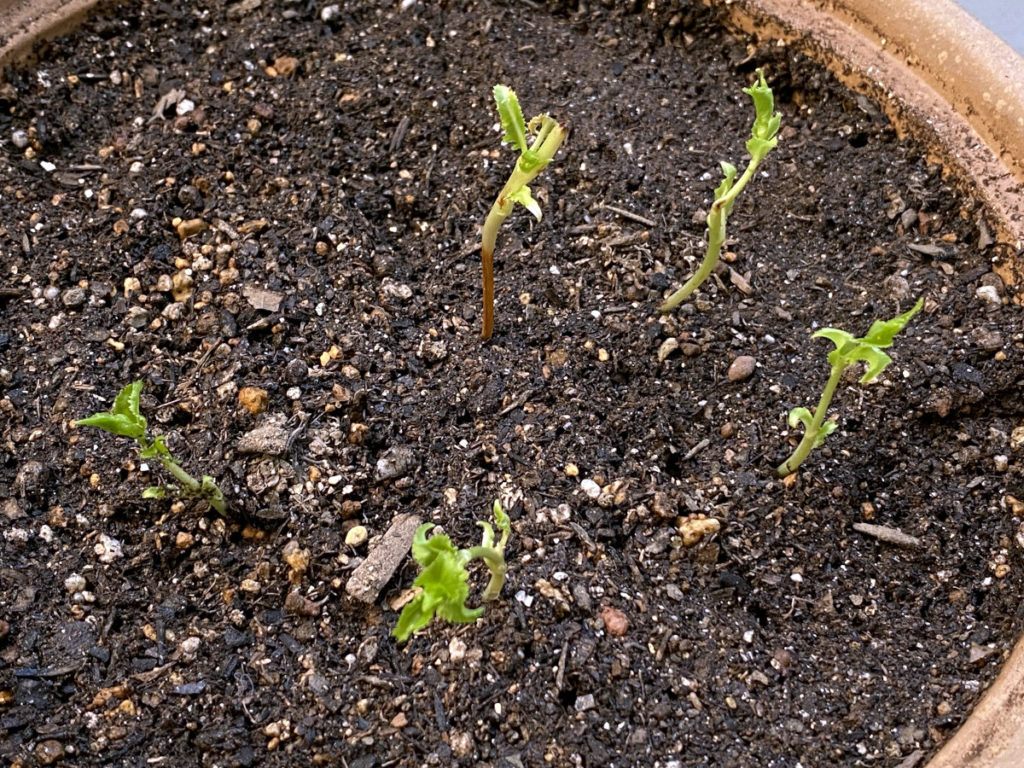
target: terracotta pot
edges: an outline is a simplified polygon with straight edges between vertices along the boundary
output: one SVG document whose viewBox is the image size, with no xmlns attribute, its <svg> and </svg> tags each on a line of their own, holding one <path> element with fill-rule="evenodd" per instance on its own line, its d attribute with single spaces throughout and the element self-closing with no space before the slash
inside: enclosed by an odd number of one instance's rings
<svg viewBox="0 0 1024 768">
<path fill-rule="evenodd" d="M 763 39 L 775 39 L 796 46 L 831 69 L 844 84 L 878 102 L 899 130 L 923 140 L 952 177 L 986 205 L 1005 257 L 996 267 L 1007 284 L 1019 284 L 1024 275 L 1024 59 L 949 0 L 702 0 L 705 4 L 723 9 L 732 27 Z M 1024 764 L 1024 643 L 1022 639 L 970 717 L 925 768 L 1013 768 Z M 88 13 L 100 0 L 0 0 L 0 67 L 32 55 L 39 42 L 66 31 Z"/>
</svg>

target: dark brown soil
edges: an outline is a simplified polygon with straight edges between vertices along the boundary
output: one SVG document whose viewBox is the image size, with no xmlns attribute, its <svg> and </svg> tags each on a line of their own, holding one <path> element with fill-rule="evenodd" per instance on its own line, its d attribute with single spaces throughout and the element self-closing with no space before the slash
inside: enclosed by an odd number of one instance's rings
<svg viewBox="0 0 1024 768">
<path fill-rule="evenodd" d="M 130 3 L 50 47 L 34 69 L 8 72 L 0 96 L 0 753 L 12 765 L 655 766 L 919 766 L 968 714 L 1022 628 L 1022 311 L 990 268 L 1007 253 L 991 241 L 977 205 L 948 185 L 920 147 L 899 139 L 878 110 L 795 53 L 768 41 L 735 40 L 696 2 L 654 12 L 543 8 L 532 3 L 198 3 Z M 495 497 L 503 499 L 514 521 L 506 589 L 476 625 L 433 625 L 402 647 L 388 635 L 398 615 L 392 606 L 417 573 L 409 560 L 369 609 L 345 595 L 347 576 L 400 512 L 416 512 L 468 547 Z M 499 146 L 489 88 L 498 81 L 516 87 L 528 116 L 545 108 L 573 126 L 568 144 L 536 187 L 546 215 L 539 225 L 520 209 L 499 235 L 497 327 L 492 344 L 479 342 L 478 226 L 513 162 Z M 809 338 L 823 324 L 863 333 L 873 319 L 904 312 L 918 295 L 928 304 L 891 350 L 895 363 L 874 386 L 845 385 L 833 405 L 841 427 L 789 485 L 773 475 L 798 434 L 785 425 L 791 407 L 814 404 L 827 375 L 828 342 Z M 785 117 L 781 142 L 731 216 L 731 264 L 673 317 L 659 317 L 656 304 L 695 268 L 720 158 L 741 164 L 752 111 L 742 88 L 765 66 Z M 71 426 L 136 378 L 146 381 L 142 410 L 190 470 L 215 476 L 229 494 L 233 517 L 223 521 L 199 502 L 141 501 L 141 490 L 163 476 L 145 471 L 130 441 Z M 721 531 L 685 548 L 676 526 L 695 514 L 719 520 Z M 918 538 L 917 546 L 891 546 L 851 528 L 866 519 Z M 282 441 L 252 455 L 239 440 L 267 422 Z M 256 417 L 238 405 L 243 386 L 266 390 L 270 409 Z M 741 354 L 757 359 L 752 377 L 730 382 L 726 371 Z M 369 529 L 368 545 L 343 544 L 353 525 Z M 201 220 L 204 228 L 180 238 L 175 220 Z"/>
</svg>

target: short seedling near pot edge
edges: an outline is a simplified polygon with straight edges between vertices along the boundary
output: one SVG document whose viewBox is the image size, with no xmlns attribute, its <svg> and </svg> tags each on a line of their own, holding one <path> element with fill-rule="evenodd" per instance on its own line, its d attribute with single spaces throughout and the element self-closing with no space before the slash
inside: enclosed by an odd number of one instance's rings
<svg viewBox="0 0 1024 768">
<path fill-rule="evenodd" d="M 892 346 L 894 337 L 924 305 L 922 297 L 910 311 L 888 321 L 874 321 L 865 337 L 855 338 L 847 332 L 834 328 L 825 328 L 813 333 L 812 338 L 823 337 L 829 339 L 837 347 L 827 356 L 832 369 L 828 381 L 814 413 L 803 407 L 793 408 L 787 420 L 791 428 L 803 423 L 805 430 L 804 436 L 791 456 L 777 468 L 778 476 L 785 477 L 796 471 L 813 449 L 821 445 L 837 426 L 834 420 L 825 421 L 825 415 L 837 387 L 845 370 L 858 362 L 867 363 L 867 370 L 859 381 L 863 383 L 872 382 L 893 360 L 880 349 Z"/>
<path fill-rule="evenodd" d="M 663 313 L 670 312 L 702 285 L 717 265 L 726 236 L 727 219 L 737 198 L 753 176 L 758 165 L 777 144 L 776 136 L 781 122 L 781 114 L 774 112 L 774 98 L 772 90 L 767 84 L 762 70 L 758 68 L 757 73 L 759 80 L 756 85 L 742 90 L 753 99 L 756 115 L 753 125 L 751 138 L 747 141 L 746 146 L 751 158 L 742 175 L 736 179 L 737 168 L 726 161 L 720 163 L 725 177 L 714 193 L 714 201 L 707 216 L 708 240 L 705 256 L 696 273 L 680 288 L 671 295 L 658 309 Z"/>
<path fill-rule="evenodd" d="M 186 472 L 171 455 L 162 436 L 150 437 L 147 433 L 147 420 L 139 412 L 139 399 L 144 382 L 136 381 L 122 389 L 109 412 L 101 412 L 75 422 L 78 426 L 93 426 L 113 434 L 133 438 L 138 442 L 141 458 L 146 459 L 156 459 L 180 484 L 180 489 L 173 486 L 152 486 L 143 491 L 142 498 L 164 498 L 168 489 L 183 496 L 203 498 L 220 515 L 226 515 L 226 503 L 223 494 L 211 476 L 204 475 L 199 481 Z"/>
<path fill-rule="evenodd" d="M 482 338 L 488 340 L 493 333 L 494 303 L 493 259 L 498 229 L 519 202 L 540 221 L 541 210 L 527 185 L 547 166 L 567 136 L 568 130 L 547 114 L 538 115 L 526 124 L 515 92 L 503 85 L 496 85 L 493 90 L 504 133 L 502 141 L 513 145 L 521 153 L 510 176 L 491 208 L 483 226 L 481 253 L 483 280 L 483 311 Z M 532 142 L 527 143 L 528 133 L 533 135 Z"/>
<path fill-rule="evenodd" d="M 447 535 L 435 535 L 427 539 L 427 533 L 435 526 L 429 522 L 419 526 L 415 533 L 412 548 L 412 555 L 422 569 L 413 584 L 421 590 L 403 609 L 396 626 L 392 632 L 399 642 L 405 642 L 414 633 L 427 626 L 435 615 L 453 623 L 469 623 L 475 621 L 484 611 L 483 607 L 472 609 L 465 605 L 469 593 L 467 564 L 476 557 L 482 560 L 490 571 L 490 580 L 482 595 L 482 601 L 489 602 L 497 598 L 504 584 L 506 569 L 504 551 L 510 532 L 510 521 L 499 502 L 493 503 L 493 513 L 502 537 L 495 543 L 493 526 L 484 521 L 477 522 L 483 529 L 482 545 L 456 551 Z"/>
</svg>

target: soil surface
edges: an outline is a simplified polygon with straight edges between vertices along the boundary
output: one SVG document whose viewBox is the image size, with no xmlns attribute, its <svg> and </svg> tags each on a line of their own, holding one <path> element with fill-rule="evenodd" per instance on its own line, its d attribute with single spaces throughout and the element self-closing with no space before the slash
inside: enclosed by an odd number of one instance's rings
<svg viewBox="0 0 1024 768">
<path fill-rule="evenodd" d="M 33 68 L 7 72 L 0 107 L 0 758 L 12 765 L 422 766 L 920 766 L 968 714 L 1021 630 L 1024 423 L 1021 308 L 991 268 L 1009 254 L 988 235 L 982 209 L 947 183 L 921 147 L 900 139 L 875 106 L 839 88 L 827 73 L 774 42 L 733 39 L 699 3 L 677 2 L 657 11 L 512 3 L 198 2 L 126 4 L 49 47 Z M 346 593 L 348 578 L 403 512 L 440 524 L 459 546 L 473 545 L 496 497 L 513 517 L 506 588 L 475 625 L 434 624 L 402 646 L 389 635 L 418 568 L 410 558 L 368 604 Z M 568 143 L 534 186 L 544 220 L 518 209 L 498 235 L 496 337 L 481 343 L 478 227 L 511 168 L 513 153 L 500 147 L 490 89 L 498 81 L 515 87 L 528 117 L 545 109 L 572 125 Z M 840 428 L 787 483 L 773 472 L 801 434 L 785 424 L 790 408 L 814 405 L 827 376 L 828 341 L 809 336 L 826 324 L 855 333 L 907 309 L 922 295 L 927 304 L 890 350 L 895 363 L 870 387 L 849 376 L 832 406 Z M 673 316 L 659 316 L 656 305 L 696 267 L 720 159 L 742 165 L 753 110 L 741 89 L 763 65 L 785 118 L 779 144 L 733 211 L 724 268 Z M 190 472 L 213 475 L 230 498 L 228 519 L 196 500 L 141 500 L 142 489 L 168 479 L 127 440 L 73 425 L 137 378 L 145 382 L 141 410 Z M 852 527 L 867 521 L 906 537 L 895 545 Z M 473 566 L 473 594 L 478 596 L 487 572 Z"/>
</svg>

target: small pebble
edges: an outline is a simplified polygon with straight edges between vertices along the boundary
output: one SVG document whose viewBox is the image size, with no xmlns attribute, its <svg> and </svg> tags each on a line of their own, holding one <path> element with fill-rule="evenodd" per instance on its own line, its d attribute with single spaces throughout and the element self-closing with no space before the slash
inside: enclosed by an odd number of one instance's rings
<svg viewBox="0 0 1024 768">
<path fill-rule="evenodd" d="M 61 295 L 61 301 L 64 306 L 69 309 L 80 309 L 86 302 L 86 293 L 82 288 L 76 287 L 65 290 Z"/>
<path fill-rule="evenodd" d="M 17 149 L 24 149 L 29 145 L 30 141 L 28 133 L 25 131 L 20 129 L 12 132 L 11 141 Z"/>
<path fill-rule="evenodd" d="M 586 478 L 581 482 L 580 487 L 588 498 L 593 499 L 597 499 L 601 493 L 601 488 L 595 481 L 589 478 Z"/>
<path fill-rule="evenodd" d="M 65 590 L 69 593 L 73 593 L 80 592 L 86 589 L 87 581 L 82 575 L 75 573 L 71 573 L 63 582 Z"/>
<path fill-rule="evenodd" d="M 692 547 L 697 544 L 705 537 L 718 532 L 721 526 L 720 522 L 714 518 L 707 518 L 701 517 L 687 518 L 683 519 L 677 527 L 677 529 L 682 539 L 682 543 L 684 547 Z"/>
<path fill-rule="evenodd" d="M 34 753 L 37 762 L 42 765 L 50 765 L 62 759 L 66 753 L 62 743 L 54 739 L 48 739 L 41 742 L 35 747 Z"/>
<path fill-rule="evenodd" d="M 269 404 L 269 396 L 267 390 L 260 388 L 247 386 L 240 389 L 238 395 L 238 401 L 241 406 L 251 414 L 257 415 L 266 411 Z"/>
<path fill-rule="evenodd" d="M 110 563 L 124 556 L 121 543 L 116 539 L 104 534 L 100 534 L 99 541 L 94 547 L 94 551 L 100 561 L 104 563 Z"/>
<path fill-rule="evenodd" d="M 575 709 L 579 712 L 587 711 L 594 708 L 596 705 L 594 694 L 588 693 L 577 697 L 575 703 Z"/>
<path fill-rule="evenodd" d="M 457 731 L 450 734 L 450 745 L 454 756 L 459 759 L 465 759 L 469 757 L 474 753 L 475 745 L 473 738 L 469 733 L 462 731 Z"/>
<path fill-rule="evenodd" d="M 286 377 L 290 383 L 297 384 L 303 383 L 308 378 L 308 366 L 304 360 L 296 358 L 290 361 L 286 367 Z"/>
<path fill-rule="evenodd" d="M 365 526 L 359 525 L 355 525 L 345 534 L 345 544 L 350 547 L 355 548 L 360 546 L 365 543 L 368 537 L 368 532 Z"/>
<path fill-rule="evenodd" d="M 605 628 L 609 635 L 617 637 L 621 637 L 625 635 L 629 629 L 630 623 L 625 613 L 618 609 L 610 606 L 605 606 L 599 611 L 599 616 L 604 622 Z"/>
<path fill-rule="evenodd" d="M 733 361 L 728 370 L 727 375 L 728 380 L 732 382 L 742 381 L 750 377 L 753 373 L 756 367 L 756 358 L 744 355 L 738 357 Z"/>
<path fill-rule="evenodd" d="M 1001 306 L 1001 298 L 996 287 L 989 285 L 983 285 L 978 288 L 975 293 L 977 298 L 993 307 Z"/>
</svg>

